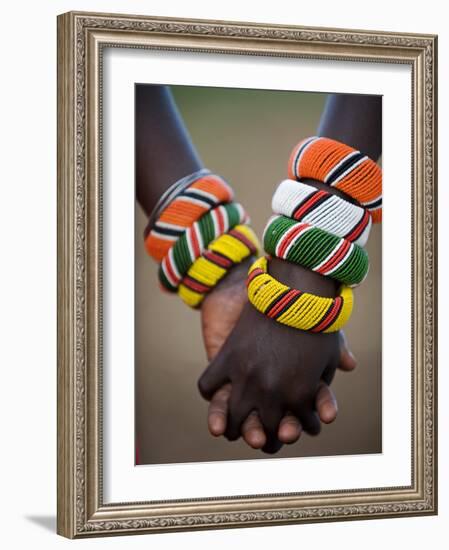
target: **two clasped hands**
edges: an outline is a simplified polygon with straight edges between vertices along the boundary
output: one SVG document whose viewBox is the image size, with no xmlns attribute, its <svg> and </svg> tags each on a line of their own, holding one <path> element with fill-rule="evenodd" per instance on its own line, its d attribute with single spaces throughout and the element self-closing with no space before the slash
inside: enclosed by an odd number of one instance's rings
<svg viewBox="0 0 449 550">
<path fill-rule="evenodd" d="M 208 428 L 212 435 L 225 437 L 231 441 L 242 437 L 250 447 L 274 454 L 285 444 L 295 443 L 304 431 L 314 436 L 320 432 L 321 423 L 332 423 L 337 415 L 337 401 L 330 385 L 336 370 L 351 371 L 356 367 L 356 361 L 349 349 L 343 332 L 314 334 L 284 326 L 262 315 L 248 302 L 245 283 L 248 264 L 237 267 L 205 300 L 201 309 L 203 338 L 210 364 L 199 379 L 198 386 L 203 397 L 209 401 Z M 294 285 L 301 279 L 301 287 L 319 293 L 333 295 L 333 282 L 302 268 L 293 270 L 286 262 L 272 259 L 270 272 Z"/>
<path fill-rule="evenodd" d="M 249 303 L 246 288 L 248 269 L 255 258 L 249 258 L 229 271 L 228 275 L 206 296 L 201 306 L 202 333 L 209 364 L 197 383 L 202 396 L 209 401 L 208 425 L 211 435 L 225 437 L 231 441 L 242 437 L 250 447 L 274 454 L 284 445 L 296 442 L 303 432 L 313 435 L 319 434 L 322 423 L 332 423 L 337 415 L 337 400 L 330 386 L 336 370 L 351 371 L 356 367 L 356 361 L 349 349 L 343 332 L 315 333 L 294 329 L 264 316 Z M 167 184 L 202 168 L 202 163 L 179 114 L 170 91 L 166 86 L 141 85 L 136 88 L 136 179 L 137 199 L 148 216 L 167 189 Z M 353 144 L 375 159 L 381 154 L 381 100 L 374 96 L 329 96 L 318 133 Z M 325 297 L 335 297 L 339 288 L 336 280 L 274 257 L 270 262 L 270 274 L 287 286 Z M 323 183 L 312 180 L 304 182 L 319 189 Z M 339 191 L 334 189 L 332 193 L 339 195 Z"/>
</svg>

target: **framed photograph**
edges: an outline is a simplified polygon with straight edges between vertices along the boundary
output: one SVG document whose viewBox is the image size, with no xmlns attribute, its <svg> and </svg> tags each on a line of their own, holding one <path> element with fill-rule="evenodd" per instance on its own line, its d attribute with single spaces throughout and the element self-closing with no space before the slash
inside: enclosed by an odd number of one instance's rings
<svg viewBox="0 0 449 550">
<path fill-rule="evenodd" d="M 437 514 L 437 171 L 437 36 L 428 35 L 72 12 L 58 16 L 58 533 L 68 538 L 157 532 Z"/>
</svg>

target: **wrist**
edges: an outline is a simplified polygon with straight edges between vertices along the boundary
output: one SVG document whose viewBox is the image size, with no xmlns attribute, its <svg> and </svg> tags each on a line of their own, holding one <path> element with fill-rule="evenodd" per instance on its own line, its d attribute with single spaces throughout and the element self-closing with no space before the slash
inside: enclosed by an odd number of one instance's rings
<svg viewBox="0 0 449 550">
<path fill-rule="evenodd" d="M 221 291 L 229 289 L 236 291 L 240 289 L 246 294 L 246 280 L 248 275 L 248 271 L 250 267 L 255 260 L 256 257 L 252 256 L 247 258 L 240 263 L 232 267 L 227 273 L 210 292 L 208 296 L 205 299 L 209 296 L 215 294 L 217 291 Z"/>
<path fill-rule="evenodd" d="M 301 291 L 325 297 L 336 297 L 340 284 L 335 280 L 321 275 L 299 265 L 277 258 L 272 258 L 269 262 L 269 273 L 276 279 L 289 287 L 301 289 Z"/>
<path fill-rule="evenodd" d="M 261 257 L 251 266 L 247 281 L 248 299 L 255 308 L 266 316 L 283 324 L 298 329 L 313 332 L 334 332 L 340 330 L 348 320 L 351 314 L 353 305 L 353 294 L 351 289 L 343 284 L 338 290 L 338 296 L 323 296 L 324 287 L 320 286 L 320 290 L 316 290 L 312 293 L 289 286 L 275 277 L 269 267 L 267 257 Z M 297 271 L 292 271 L 297 284 Z M 284 271 L 287 276 L 291 275 L 291 271 Z M 311 281 L 313 286 L 316 281 Z M 304 283 L 305 279 L 299 279 Z M 283 266 L 278 266 L 283 270 Z"/>
<path fill-rule="evenodd" d="M 232 267 L 225 277 L 219 282 L 216 288 L 223 288 L 229 286 L 233 286 L 238 284 L 242 284 L 245 286 L 249 268 L 254 261 L 256 257 L 252 256 L 247 258 L 240 263 Z"/>
<path fill-rule="evenodd" d="M 258 252 L 259 247 L 257 238 L 249 226 L 240 224 L 233 227 L 229 232 L 225 233 L 211 243 L 199 258 L 193 262 L 178 287 L 178 294 L 190 307 L 199 307 L 205 296 L 217 286 L 221 280 L 225 279 L 229 272 L 234 267 Z"/>
</svg>

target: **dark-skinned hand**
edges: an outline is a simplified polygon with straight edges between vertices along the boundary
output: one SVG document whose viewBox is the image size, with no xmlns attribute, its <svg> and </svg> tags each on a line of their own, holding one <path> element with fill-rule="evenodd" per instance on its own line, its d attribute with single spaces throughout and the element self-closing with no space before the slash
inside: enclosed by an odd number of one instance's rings
<svg viewBox="0 0 449 550">
<path fill-rule="evenodd" d="M 282 337 L 287 340 L 301 332 L 266 319 L 248 304 L 244 282 L 249 263 L 238 267 L 207 297 L 202 306 L 202 322 L 203 336 L 207 354 L 209 359 L 217 358 L 205 372 L 199 383 L 203 396 L 210 400 L 208 423 L 210 433 L 216 436 L 225 435 L 234 440 L 240 433 L 248 445 L 254 448 L 262 448 L 267 452 L 275 452 L 284 444 L 292 443 L 298 440 L 303 428 L 297 416 L 289 409 L 281 413 L 282 418 L 278 424 L 277 432 L 273 429 L 267 434 L 258 412 L 257 407 L 241 419 L 231 421 L 233 412 L 230 408 L 240 398 L 235 391 L 231 401 L 233 385 L 229 382 L 237 379 L 237 369 L 231 374 L 224 364 L 229 357 L 218 353 L 235 326 L 236 332 L 231 338 L 238 340 L 242 330 L 246 332 L 248 325 L 252 334 L 251 324 L 254 322 L 273 336 L 271 328 L 282 328 L 282 333 L 291 335 Z M 343 332 L 334 335 L 312 335 L 305 332 L 300 347 L 303 361 L 309 348 L 316 359 L 324 350 L 320 347 L 318 356 L 313 342 L 321 341 L 321 336 L 329 342 L 326 346 L 334 356 L 318 379 L 316 390 L 308 404 L 312 412 L 306 415 L 312 423 L 311 431 L 306 419 L 305 429 L 315 434 L 319 428 L 319 420 L 325 423 L 333 422 L 337 414 L 337 404 L 334 394 L 328 385 L 335 370 L 335 362 L 341 370 L 351 371 L 356 365 L 354 358 L 348 349 Z M 272 382 L 277 384 L 284 375 L 279 373 Z M 320 277 L 318 286 L 322 289 L 325 279 Z M 291 408 L 298 414 L 299 408 L 305 408 L 297 405 Z M 245 352 L 238 345 L 236 349 L 243 355 Z M 307 272 L 302 274 L 302 279 L 310 277 Z M 238 320 L 243 309 L 243 321 Z M 233 345 L 226 341 L 226 349 Z M 295 349 L 299 342 L 295 337 Z M 247 375 L 242 368 L 241 376 Z M 269 384 L 270 377 L 263 383 Z M 288 368 L 295 373 L 299 370 Z M 259 370 L 265 370 L 264 364 Z M 242 360 L 242 366 L 247 363 Z M 298 355 L 297 349 L 294 355 Z"/>
</svg>

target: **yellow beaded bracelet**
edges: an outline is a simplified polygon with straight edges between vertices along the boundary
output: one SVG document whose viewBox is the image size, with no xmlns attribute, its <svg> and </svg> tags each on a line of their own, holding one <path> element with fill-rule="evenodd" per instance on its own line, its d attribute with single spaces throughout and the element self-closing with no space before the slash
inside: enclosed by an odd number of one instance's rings
<svg viewBox="0 0 449 550">
<path fill-rule="evenodd" d="M 206 294 L 215 287 L 218 283 L 234 265 L 241 262 L 252 254 L 257 254 L 260 247 L 257 237 L 248 225 L 238 225 L 211 243 L 208 248 L 191 266 L 178 287 L 178 294 L 185 303 L 191 307 L 198 307 L 204 299 Z"/>
<path fill-rule="evenodd" d="M 261 257 L 249 268 L 247 283 L 249 300 L 256 309 L 267 316 L 281 323 L 295 328 L 312 332 L 323 332 L 328 333 L 340 330 L 350 318 L 353 306 L 353 291 L 347 286 L 341 285 L 339 296 L 332 298 L 323 297 L 293 289 L 281 283 L 268 274 L 268 263 L 266 257 Z"/>
</svg>

